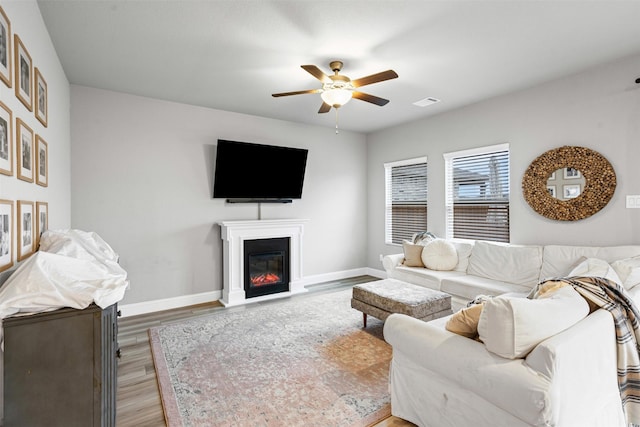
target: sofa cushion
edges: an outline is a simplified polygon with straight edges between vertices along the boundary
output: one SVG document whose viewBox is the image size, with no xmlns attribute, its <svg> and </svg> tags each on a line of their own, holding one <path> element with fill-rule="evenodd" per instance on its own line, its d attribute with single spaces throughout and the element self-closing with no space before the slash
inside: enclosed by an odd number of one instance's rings
<svg viewBox="0 0 640 427">
<path fill-rule="evenodd" d="M 486 295 L 495 296 L 510 292 L 521 293 L 525 294 L 531 291 L 531 287 L 504 282 L 499 281 L 482 277 L 467 275 L 460 275 L 456 276 L 451 276 L 441 277 L 440 290 L 447 293 L 458 296 L 468 301 L 472 300 L 479 295 Z"/>
<path fill-rule="evenodd" d="M 542 262 L 542 247 L 538 246 L 510 245 L 481 241 L 477 241 L 472 250 L 467 270 L 468 274 L 509 283 L 533 287 L 538 281 L 540 269 Z"/>
<path fill-rule="evenodd" d="M 414 244 L 408 241 L 403 241 L 403 248 L 404 256 L 403 265 L 411 267 L 424 267 L 421 256 L 424 245 Z"/>
<path fill-rule="evenodd" d="M 487 300 L 484 304 L 478 324 L 478 331 L 480 339 L 485 345 L 489 351 L 502 357 L 512 359 L 525 357 L 536 345 L 548 338 L 574 325 L 589 314 L 589 306 L 586 300 L 571 286 L 565 286 L 552 293 L 538 299 L 519 298 L 500 296 Z"/>
<path fill-rule="evenodd" d="M 426 268 L 433 270 L 444 271 L 449 271 L 454 269 L 458 262 L 458 256 L 455 246 L 450 242 L 443 239 L 436 239 L 427 244 L 422 251 L 422 262 Z"/>
<path fill-rule="evenodd" d="M 447 278 L 459 277 L 464 276 L 464 272 L 452 271 L 440 271 L 432 270 L 422 267 L 409 267 L 400 265 L 389 272 L 388 277 L 393 278 L 415 284 L 437 290 L 441 290 L 441 283 L 442 279 Z"/>
<path fill-rule="evenodd" d="M 626 290 L 630 290 L 639 284 L 640 284 L 640 256 L 634 257 L 617 260 L 611 263 L 611 267 L 615 270 L 618 275 L 620 282 Z"/>
<path fill-rule="evenodd" d="M 546 245 L 543 251 L 543 261 L 539 279 L 541 281 L 548 278 L 563 277 L 568 275 L 582 257 L 589 258 L 597 258 L 611 263 L 617 260 L 640 256 L 640 246 L 622 246 L 600 247 L 578 246 L 550 245 Z"/>
</svg>

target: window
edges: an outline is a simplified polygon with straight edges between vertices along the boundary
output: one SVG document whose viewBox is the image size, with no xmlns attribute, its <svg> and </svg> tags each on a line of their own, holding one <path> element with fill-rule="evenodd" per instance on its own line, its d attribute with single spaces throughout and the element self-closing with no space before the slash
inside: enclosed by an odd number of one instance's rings
<svg viewBox="0 0 640 427">
<path fill-rule="evenodd" d="M 401 244 L 403 240 L 410 240 L 414 233 L 427 230 L 427 157 L 422 157 L 385 164 L 385 243 Z"/>
<path fill-rule="evenodd" d="M 461 238 L 502 242 L 509 242 L 510 237 L 509 228 L 509 197 L 510 189 L 509 144 L 502 144 L 493 146 L 445 154 L 446 208 L 446 234 L 448 238 Z"/>
</svg>

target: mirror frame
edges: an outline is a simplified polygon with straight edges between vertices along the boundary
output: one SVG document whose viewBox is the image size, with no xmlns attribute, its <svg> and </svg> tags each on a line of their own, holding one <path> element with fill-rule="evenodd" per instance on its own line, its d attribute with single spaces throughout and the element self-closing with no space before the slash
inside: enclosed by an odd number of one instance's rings
<svg viewBox="0 0 640 427">
<path fill-rule="evenodd" d="M 617 183 L 615 171 L 607 159 L 597 152 L 584 147 L 574 146 L 564 146 L 546 152 L 536 158 L 525 171 L 522 181 L 522 189 L 525 200 L 538 214 L 550 219 L 562 221 L 575 221 L 589 217 L 604 208 L 613 196 Z M 559 200 L 550 195 L 547 189 L 547 179 L 555 171 L 567 167 L 572 167 L 581 171 L 585 179 L 585 186 L 582 192 L 578 197 L 568 200 Z"/>
</svg>

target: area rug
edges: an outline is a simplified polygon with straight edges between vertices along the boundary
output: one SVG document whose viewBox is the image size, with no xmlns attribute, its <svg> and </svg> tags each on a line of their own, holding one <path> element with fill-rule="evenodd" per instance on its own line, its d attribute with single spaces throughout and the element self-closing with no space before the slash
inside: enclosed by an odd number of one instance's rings
<svg viewBox="0 0 640 427">
<path fill-rule="evenodd" d="M 310 295 L 258 305 L 224 309 L 210 315 L 152 328 L 148 331 L 166 420 L 169 427 L 182 426 L 359 426 L 372 425 L 390 416 L 390 399 L 388 391 L 388 373 L 392 350 L 382 337 L 382 322 L 371 318 L 366 329 L 362 329 L 362 314 L 350 307 L 351 289 L 316 295 Z"/>
</svg>

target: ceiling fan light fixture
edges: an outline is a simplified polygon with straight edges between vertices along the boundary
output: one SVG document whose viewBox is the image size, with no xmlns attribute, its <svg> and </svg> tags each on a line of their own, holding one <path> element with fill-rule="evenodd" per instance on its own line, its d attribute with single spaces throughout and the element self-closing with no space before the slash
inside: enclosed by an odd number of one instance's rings
<svg viewBox="0 0 640 427">
<path fill-rule="evenodd" d="M 328 113 L 333 107 L 336 112 L 336 127 L 337 125 L 337 113 L 339 108 L 348 102 L 352 98 L 380 106 L 386 105 L 389 100 L 365 93 L 360 91 L 361 87 L 399 77 L 394 70 L 388 70 L 363 77 L 352 81 L 348 76 L 339 74 L 343 64 L 341 61 L 331 61 L 330 66 L 335 75 L 327 75 L 315 65 L 301 65 L 302 68 L 322 83 L 322 88 L 279 93 L 272 94 L 273 97 L 278 97 L 305 94 L 320 94 L 323 102 L 318 111 L 318 114 Z"/>
<path fill-rule="evenodd" d="M 347 103 L 352 97 L 352 91 L 347 89 L 337 88 L 325 90 L 321 93 L 322 100 L 327 104 L 335 108 L 338 108 Z"/>
</svg>

